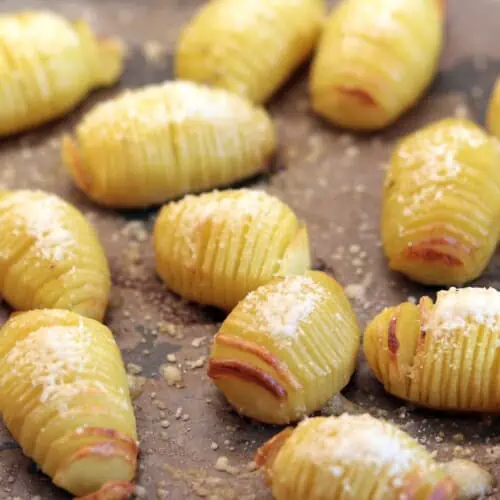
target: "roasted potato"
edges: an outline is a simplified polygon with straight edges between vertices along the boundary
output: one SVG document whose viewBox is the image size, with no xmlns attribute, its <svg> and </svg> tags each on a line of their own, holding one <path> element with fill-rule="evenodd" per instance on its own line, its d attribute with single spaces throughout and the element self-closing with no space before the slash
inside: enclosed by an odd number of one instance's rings
<svg viewBox="0 0 500 500">
<path fill-rule="evenodd" d="M 251 291 L 270 281 L 277 275 L 301 274 L 310 268 L 309 240 L 306 228 L 302 225 L 290 208 L 278 199 L 263 192 L 242 189 L 221 192 L 217 191 L 198 196 L 188 196 L 179 202 L 166 205 L 161 211 L 156 222 L 154 233 L 157 272 L 170 289 L 187 299 L 203 304 L 216 306 L 229 311 Z"/>
<path fill-rule="evenodd" d="M 39 11 L 27 11 L 18 13 L 0 15 L 0 44 L 3 48 L 0 52 L 0 137 L 20 132 L 36 126 L 63 115 L 76 106 L 94 88 L 111 85 L 116 82 L 122 73 L 124 52 L 123 47 L 116 39 L 98 39 L 91 31 L 88 25 L 82 21 L 72 23 L 54 13 Z"/>
<path fill-rule="evenodd" d="M 364 338 L 364 351 L 370 367 L 389 393 L 422 406 L 438 409 L 452 410 L 496 412 L 500 411 L 500 387 L 498 383 L 500 371 L 500 292 L 493 289 L 475 288 L 451 289 L 447 291 L 440 291 L 435 305 L 429 297 L 422 298 L 419 304 L 407 303 L 385 309 L 368 325 Z"/>
<path fill-rule="evenodd" d="M 110 275 L 107 261 L 96 233 L 79 211 L 59 197 L 39 191 L 20 190 L 0 192 L 0 294 L 13 308 L 23 310 L 42 308 L 67 309 L 98 320 L 102 320 L 107 306 L 110 289 Z"/>
<path fill-rule="evenodd" d="M 312 107 L 316 113 L 339 126 L 355 130 L 376 130 L 385 127 L 393 122 L 406 110 L 415 104 L 435 75 L 443 41 L 444 10 L 442 0 L 343 0 L 334 10 L 327 21 L 312 68 L 310 84 Z"/>
<path fill-rule="evenodd" d="M 187 26 L 181 34 L 177 49 L 175 63 L 175 71 L 177 78 L 196 81 L 225 88 L 258 103 L 266 102 L 276 90 L 286 81 L 291 74 L 311 53 L 322 28 L 323 19 L 326 9 L 324 0 L 210 0 Z"/>
<path fill-rule="evenodd" d="M 119 350 L 109 329 L 98 322 L 65 310 L 35 310 L 15 315 L 0 330 L 0 411 L 8 429 L 21 446 L 25 454 L 35 460 L 56 485 L 78 496 L 94 493 L 108 482 L 118 484 L 132 480 L 135 474 L 138 448 L 134 415 L 128 389 L 127 378 Z"/>
<path fill-rule="evenodd" d="M 225 320 L 215 338 L 209 361 L 208 374 L 236 410 L 241 414 L 266 423 L 285 424 L 299 419 L 319 409 L 347 384 L 353 372 L 360 341 L 360 334 L 355 315 L 341 286 L 333 279 L 321 272 L 309 272 L 303 275 L 279 278 L 257 289 L 242 300 Z"/>
<path fill-rule="evenodd" d="M 386 176 L 382 215 L 382 242 L 391 269 L 402 272 L 412 279 L 425 284 L 446 285 L 459 285 L 473 280 L 482 273 L 496 248 L 500 233 L 500 150 L 497 142 L 476 125 L 464 119 L 446 119 L 430 125 L 410 135 L 399 144 L 392 155 Z"/>
<path fill-rule="evenodd" d="M 162 203 L 187 193 L 197 192 L 231 184 L 266 170 L 276 147 L 274 125 L 265 110 L 222 89 L 213 89 L 188 82 L 168 82 L 128 92 L 117 98 L 99 105 L 88 113 L 76 130 L 76 138 L 65 137 L 62 148 L 63 161 L 78 187 L 97 203 L 115 207 L 139 207 Z"/>
<path fill-rule="evenodd" d="M 288 428 L 273 438 L 258 451 L 256 459 L 257 465 L 263 468 L 275 500 L 400 500 L 404 499 L 421 500 L 456 500 L 455 486 L 428 452 L 411 437 L 394 426 L 365 414 L 356 416 L 345 414 L 339 417 L 323 417 L 311 418 L 301 422 L 295 430 Z"/>
</svg>

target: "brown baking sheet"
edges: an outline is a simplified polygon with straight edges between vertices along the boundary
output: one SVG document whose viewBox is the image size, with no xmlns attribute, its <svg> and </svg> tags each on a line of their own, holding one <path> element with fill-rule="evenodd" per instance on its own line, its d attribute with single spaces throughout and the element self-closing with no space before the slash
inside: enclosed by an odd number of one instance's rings
<svg viewBox="0 0 500 500">
<path fill-rule="evenodd" d="M 59 140 L 91 105 L 116 93 L 120 88 L 135 87 L 171 78 L 174 43 L 182 25 L 203 2 L 199 0 L 38 0 L 0 0 L 0 12 L 30 8 L 50 8 L 71 18 L 84 17 L 103 35 L 118 35 L 130 47 L 126 71 L 119 88 L 97 92 L 67 118 L 27 134 L 0 141 L 0 185 L 12 188 L 38 188 L 59 194 L 79 207 L 97 227 L 110 261 L 114 285 L 107 323 L 115 334 L 130 370 L 146 378 L 143 393 L 134 401 L 142 450 L 138 480 L 146 499 L 210 498 L 215 499 L 270 499 L 258 474 L 252 471 L 252 459 L 256 448 L 279 429 L 249 422 L 236 416 L 205 377 L 205 361 L 211 340 L 224 316 L 219 312 L 189 304 L 168 292 L 155 276 L 150 237 L 156 211 L 118 212 L 97 207 L 76 191 L 62 169 L 59 157 Z M 468 115 L 482 123 L 487 100 L 496 76 L 500 74 L 500 2 L 493 0 L 450 0 L 447 43 L 437 80 L 419 105 L 389 130 L 374 136 L 354 137 L 327 125 L 309 113 L 307 99 L 307 68 L 302 68 L 269 105 L 278 126 L 281 148 L 271 173 L 247 184 L 270 191 L 289 203 L 309 225 L 316 267 L 334 275 L 350 292 L 362 326 L 382 308 L 429 292 L 388 271 L 379 244 L 378 227 L 383 168 L 394 142 L 406 133 L 437 118 L 453 115 Z M 412 408 L 387 395 L 371 375 L 362 358 L 357 371 L 344 395 L 355 404 L 346 406 L 349 411 L 363 411 L 395 421 L 436 453 L 439 458 L 468 457 L 488 467 L 500 482 L 500 424 L 495 416 L 440 415 Z M 0 499 L 61 499 L 70 498 L 52 485 L 22 453 L 4 428 L 0 426 Z M 182 388 L 170 386 L 160 373 L 168 354 L 174 354 L 183 374 Z M 498 254 L 477 284 L 500 288 L 500 259 Z M 343 407 L 332 403 L 322 413 L 331 415 Z M 0 324 L 10 311 L 6 305 L 0 306 Z M 490 498 L 500 498 L 495 492 Z"/>
</svg>

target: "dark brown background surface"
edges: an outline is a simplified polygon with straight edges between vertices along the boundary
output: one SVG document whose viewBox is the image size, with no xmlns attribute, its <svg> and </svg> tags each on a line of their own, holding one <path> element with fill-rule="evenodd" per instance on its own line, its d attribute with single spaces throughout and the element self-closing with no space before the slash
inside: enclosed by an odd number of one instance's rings
<svg viewBox="0 0 500 500">
<path fill-rule="evenodd" d="M 55 192 L 78 206 L 96 225 L 110 260 L 114 287 L 107 321 L 121 346 L 126 363 L 139 365 L 148 382 L 135 404 L 142 451 L 138 481 L 147 499 L 168 498 L 269 499 L 257 473 L 247 473 L 256 448 L 279 429 L 255 425 L 236 416 L 207 380 L 204 367 L 190 368 L 189 362 L 200 360 L 208 353 L 209 341 L 223 318 L 222 314 L 187 303 L 167 292 L 156 277 L 149 238 L 156 211 L 122 213 L 98 208 L 73 188 L 59 161 L 59 139 L 93 103 L 112 95 L 119 89 L 97 92 L 65 120 L 0 143 L 0 185 L 14 188 L 29 187 Z M 281 152 L 270 174 L 249 183 L 272 192 L 290 204 L 309 225 L 316 266 L 334 275 L 350 292 L 362 326 L 383 307 L 429 292 L 388 271 L 379 246 L 378 227 L 383 168 L 394 141 L 413 129 L 443 116 L 467 114 L 482 123 L 487 99 L 496 76 L 500 73 L 500 0 L 450 0 L 447 43 L 439 74 L 429 93 L 418 106 L 392 128 L 376 136 L 354 138 L 323 123 L 309 113 L 306 93 L 307 68 L 302 69 L 269 105 L 278 126 Z M 49 8 L 72 18 L 85 17 L 100 34 L 121 36 L 130 49 L 121 89 L 170 79 L 173 48 L 180 28 L 203 2 L 199 0 L 46 0 L 0 0 L 0 12 L 30 8 Z M 500 481 L 500 426 L 497 417 L 442 415 L 409 408 L 385 394 L 362 361 L 345 395 L 357 405 L 348 407 L 352 411 L 366 411 L 395 421 L 444 459 L 459 456 L 471 457 L 491 469 Z M 0 499 L 61 499 L 69 497 L 55 488 L 21 452 L 5 430 L 0 427 Z M 159 371 L 168 354 L 175 353 L 183 372 L 183 388 L 169 387 Z M 500 287 L 500 260 L 497 255 L 478 284 Z M 222 455 L 229 459 L 231 473 L 216 471 L 215 464 Z M 0 307 L 0 324 L 9 315 L 8 306 Z M 323 413 L 338 411 L 332 404 Z M 164 332 L 175 328 L 176 338 Z"/>
</svg>

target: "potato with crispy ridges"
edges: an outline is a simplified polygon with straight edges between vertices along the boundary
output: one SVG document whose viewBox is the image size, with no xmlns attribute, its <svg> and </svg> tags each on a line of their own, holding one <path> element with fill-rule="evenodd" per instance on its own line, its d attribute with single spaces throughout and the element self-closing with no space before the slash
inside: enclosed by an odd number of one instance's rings
<svg viewBox="0 0 500 500">
<path fill-rule="evenodd" d="M 229 311 L 251 291 L 273 279 L 277 275 L 301 274 L 310 268 L 309 240 L 306 228 L 301 224 L 291 209 L 278 199 L 263 192 L 241 189 L 220 192 L 216 191 L 198 196 L 188 196 L 179 202 L 166 205 L 161 211 L 155 225 L 154 236 L 157 272 L 170 289 L 187 299 L 203 304 L 216 306 Z"/>
<path fill-rule="evenodd" d="M 402 113 L 415 104 L 435 75 L 443 42 L 444 6 L 442 1 L 434 0 L 343 0 L 334 10 L 327 21 L 312 68 L 310 83 L 312 106 L 315 112 L 338 126 L 356 130 L 376 130 L 387 126 L 396 120 Z"/>
<path fill-rule="evenodd" d="M 341 286 L 333 279 L 321 272 L 313 271 L 300 276 L 289 276 L 276 279 L 252 292 L 241 301 L 226 319 L 215 337 L 208 368 L 208 375 L 240 414 L 270 424 L 286 424 L 306 416 L 322 407 L 347 384 L 353 372 L 360 341 L 360 334 L 355 315 Z"/>
<path fill-rule="evenodd" d="M 126 374 L 120 352 L 109 329 L 96 321 L 65 310 L 36 310 L 17 314 L 0 329 L 0 411 L 7 427 L 26 455 L 34 459 L 55 484 L 78 496 L 90 494 L 105 486 L 104 493 L 113 487 L 117 491 L 126 489 L 121 483 L 131 481 L 135 474 L 138 448 L 134 414 L 129 394 Z"/>
<path fill-rule="evenodd" d="M 263 469 L 268 483 L 276 500 L 399 500 L 403 499 L 422 500 L 456 500 L 455 485 L 432 457 L 417 441 L 393 425 L 376 419 L 368 415 L 353 416 L 345 414 L 339 417 L 320 417 L 308 419 L 300 423 L 296 429 L 287 428 L 259 449 L 256 459 L 257 465 Z"/>
<path fill-rule="evenodd" d="M 0 44 L 3 48 L 0 52 L 0 136 L 17 133 L 36 126 L 63 115 L 76 106 L 94 88 L 112 85 L 117 81 L 123 70 L 124 49 L 118 41 L 113 39 L 98 39 L 84 21 L 70 22 L 54 13 L 42 11 L 28 11 L 17 13 L 0 15 Z"/>
<path fill-rule="evenodd" d="M 496 80 L 489 102 L 487 113 L 486 124 L 488 131 L 493 135 L 498 138 L 500 138 L 500 78 Z"/>
<path fill-rule="evenodd" d="M 452 288 L 447 291 L 440 291 L 435 305 L 429 297 L 423 297 L 418 305 L 407 303 L 388 308 L 374 318 L 367 328 L 364 338 L 364 351 L 370 367 L 389 393 L 422 406 L 446 410 L 498 412 L 500 408 L 500 348 L 500 292 L 491 288 Z"/>
<path fill-rule="evenodd" d="M 113 207 L 139 207 L 162 203 L 188 193 L 199 192 L 231 184 L 265 171 L 276 148 L 276 138 L 273 123 L 264 109 L 222 89 L 214 89 L 188 82 L 168 82 L 163 84 L 126 92 L 119 97 L 99 105 L 88 113 L 77 128 L 75 140 L 67 136 L 63 139 L 62 151 L 63 161 L 78 187 L 96 202 Z"/>
<path fill-rule="evenodd" d="M 471 281 L 480 275 L 487 265 L 498 243 L 500 232 L 500 149 L 496 140 L 470 121 L 461 119 L 446 119 L 427 126 L 403 139 L 393 152 L 386 176 L 381 225 L 383 246 L 391 269 L 401 272 L 417 282 L 440 285 L 458 285 Z"/>
<path fill-rule="evenodd" d="M 77 209 L 57 196 L 39 191 L 20 190 L 0 192 L 0 293 L 13 308 L 23 310 L 42 308 L 67 309 L 101 321 L 106 311 L 110 289 L 110 274 L 106 257 L 94 229 Z"/>
<path fill-rule="evenodd" d="M 186 27 L 181 34 L 176 51 L 175 68 L 176 77 L 222 87 L 248 98 L 254 102 L 261 103 L 267 101 L 299 65 L 305 61 L 313 49 L 321 30 L 326 9 L 324 0 L 212 0 L 205 5 Z"/>
</svg>

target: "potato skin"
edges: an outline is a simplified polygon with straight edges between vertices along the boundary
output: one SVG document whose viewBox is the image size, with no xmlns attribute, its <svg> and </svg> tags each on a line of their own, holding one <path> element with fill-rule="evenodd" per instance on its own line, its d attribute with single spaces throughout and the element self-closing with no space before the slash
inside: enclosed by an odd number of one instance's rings
<svg viewBox="0 0 500 500">
<path fill-rule="evenodd" d="M 7 427 L 26 455 L 34 459 L 55 484 L 78 496 L 94 493 L 107 483 L 112 482 L 118 485 L 131 480 L 135 474 L 137 451 L 137 439 L 134 415 L 128 389 L 126 374 L 119 350 L 109 329 L 98 322 L 65 310 L 36 310 L 17 314 L 0 329 L 0 411 Z"/>
<path fill-rule="evenodd" d="M 266 423 L 285 424 L 295 421 L 319 409 L 336 394 L 346 386 L 353 372 L 360 341 L 360 333 L 355 315 L 341 286 L 324 273 L 312 271 L 300 276 L 290 276 L 274 280 L 246 296 L 225 320 L 215 338 L 209 361 L 208 374 L 237 411 L 241 414 Z"/>
<path fill-rule="evenodd" d="M 154 239 L 157 272 L 170 289 L 187 299 L 206 305 L 211 305 L 230 311 L 240 300 L 257 287 L 270 281 L 277 275 L 301 274 L 310 268 L 309 242 L 307 232 L 290 208 L 278 199 L 263 192 L 241 189 L 209 193 L 198 196 L 187 196 L 181 201 L 164 206 L 157 219 L 154 231 Z"/>
<path fill-rule="evenodd" d="M 252 176 L 265 170 L 276 148 L 276 138 L 273 123 L 264 109 L 222 89 L 214 89 L 188 82 L 168 82 L 163 84 L 126 92 L 117 98 L 97 106 L 86 115 L 76 130 L 76 138 L 65 137 L 62 148 L 63 161 L 78 187 L 97 203 L 115 207 L 142 207 L 161 203 L 188 193 L 199 192 L 230 184 Z"/>
<path fill-rule="evenodd" d="M 406 303 L 386 309 L 372 320 L 365 332 L 363 348 L 369 365 L 389 393 L 422 406 L 445 410 L 498 412 L 500 408 L 500 389 L 498 385 L 500 358 L 500 293 L 493 289 L 471 288 L 451 289 L 447 291 L 440 291 L 435 305 L 429 297 L 422 298 L 419 304 Z"/>
<path fill-rule="evenodd" d="M 458 285 L 471 281 L 480 275 L 488 263 L 496 247 L 500 233 L 500 151 L 497 142 L 472 122 L 460 119 L 446 119 L 427 126 L 403 139 L 393 152 L 386 176 L 381 227 L 383 246 L 391 269 L 401 272 L 413 280 L 424 284 L 447 285 Z"/>
<path fill-rule="evenodd" d="M 314 111 L 336 125 L 355 130 L 377 130 L 389 125 L 418 100 L 435 75 L 443 41 L 444 10 L 442 3 L 435 0 L 343 0 L 333 11 L 326 23 L 313 64 L 310 81 L 311 100 Z"/>
<path fill-rule="evenodd" d="M 23 310 L 42 308 L 67 309 L 101 321 L 106 311 L 110 288 L 110 274 L 106 257 L 94 229 L 78 210 L 57 196 L 38 191 L 21 190 L 0 192 L 0 294 L 13 308 Z"/>
<path fill-rule="evenodd" d="M 117 81 L 122 72 L 124 51 L 118 41 L 111 39 L 97 39 L 85 22 L 79 21 L 72 23 L 53 13 L 41 11 L 28 11 L 15 14 L 0 14 L 0 43 L 3 49 L 0 53 L 0 137 L 20 132 L 36 126 L 63 115 L 76 106 L 94 88 L 111 85 Z"/>
<path fill-rule="evenodd" d="M 318 417 L 305 420 L 295 429 L 286 429 L 259 449 L 256 459 L 257 465 L 263 469 L 275 500 L 371 500 L 375 498 L 386 500 L 399 500 L 403 498 L 415 500 L 456 500 L 455 486 L 425 449 L 412 438 L 391 424 L 378 420 L 366 414 L 355 416 L 345 414 L 339 417 Z"/>
<path fill-rule="evenodd" d="M 225 88 L 258 103 L 264 103 L 284 83 L 295 69 L 306 60 L 313 49 L 321 30 L 326 8 L 324 0 L 212 0 L 207 3 L 183 30 L 178 43 L 175 62 L 175 72 L 177 78 L 195 81 Z"/>
</svg>

